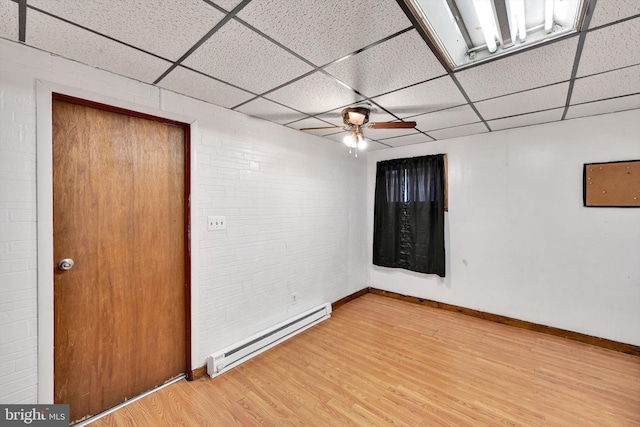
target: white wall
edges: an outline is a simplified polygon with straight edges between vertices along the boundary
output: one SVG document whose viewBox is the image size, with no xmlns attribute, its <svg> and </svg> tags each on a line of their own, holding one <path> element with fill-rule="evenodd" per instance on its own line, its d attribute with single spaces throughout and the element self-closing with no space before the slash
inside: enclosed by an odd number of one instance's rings
<svg viewBox="0 0 640 427">
<path fill-rule="evenodd" d="M 640 209 L 620 208 L 584 208 L 582 198 L 582 170 L 584 163 L 640 159 L 640 110 L 625 112 L 491 133 L 374 152 L 368 155 L 368 200 L 369 260 L 371 252 L 376 161 L 439 153 L 448 153 L 449 179 L 449 211 L 446 215 L 447 278 L 369 265 L 369 282 L 372 287 L 456 305 L 636 345 L 640 343 Z"/>
<path fill-rule="evenodd" d="M 0 39 L 0 403 L 33 403 L 48 393 L 38 389 L 38 318 L 38 306 L 36 172 L 44 166 L 36 164 L 36 80 L 53 87 L 65 86 L 75 94 L 103 102 L 148 113 L 192 122 L 192 216 L 193 368 L 204 365 L 207 355 L 287 318 L 324 302 L 333 302 L 366 286 L 366 194 L 366 160 L 351 158 L 339 144 L 198 101 Z M 227 231 L 206 231 L 206 215 L 227 215 Z M 298 292 L 298 304 L 290 305 L 291 292 Z M 45 277 L 51 266 L 39 276 Z"/>
</svg>

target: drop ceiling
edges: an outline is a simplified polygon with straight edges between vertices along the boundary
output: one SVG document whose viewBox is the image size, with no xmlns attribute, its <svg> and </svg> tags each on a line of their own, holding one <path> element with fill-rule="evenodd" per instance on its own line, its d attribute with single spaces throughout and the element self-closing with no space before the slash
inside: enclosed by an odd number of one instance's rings
<svg viewBox="0 0 640 427">
<path fill-rule="evenodd" d="M 371 121 L 416 121 L 415 129 L 364 130 L 369 150 L 387 148 L 632 109 L 640 108 L 640 0 L 590 0 L 581 32 L 454 72 L 428 47 L 426 34 L 402 0 L 59 0 L 0 0 L 0 37 L 18 42 L 166 89 L 296 129 L 341 125 L 341 108 L 363 101 L 372 104 Z M 341 141 L 345 133 L 340 128 L 312 131 L 331 142 Z"/>
</svg>

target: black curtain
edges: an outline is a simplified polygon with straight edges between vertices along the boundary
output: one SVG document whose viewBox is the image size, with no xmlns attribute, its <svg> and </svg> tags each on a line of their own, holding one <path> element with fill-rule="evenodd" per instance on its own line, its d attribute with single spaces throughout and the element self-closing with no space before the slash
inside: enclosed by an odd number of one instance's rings
<svg viewBox="0 0 640 427">
<path fill-rule="evenodd" d="M 444 220 L 444 154 L 427 156 L 390 160 L 377 163 L 374 217 L 373 263 L 380 266 L 398 268 L 424 273 L 434 274 L 445 277 Z"/>
</svg>

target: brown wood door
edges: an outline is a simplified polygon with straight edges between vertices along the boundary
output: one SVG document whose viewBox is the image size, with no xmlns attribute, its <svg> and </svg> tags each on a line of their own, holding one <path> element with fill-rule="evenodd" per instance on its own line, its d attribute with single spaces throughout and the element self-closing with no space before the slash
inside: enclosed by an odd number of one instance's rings
<svg viewBox="0 0 640 427">
<path fill-rule="evenodd" d="M 55 403 L 69 403 L 72 421 L 96 414 L 163 383 L 185 372 L 187 339 L 185 306 L 187 293 L 185 239 L 185 128 L 156 121 L 54 99 L 53 108 L 53 166 L 54 260 L 73 258 L 74 266 L 66 271 L 55 268 L 54 289 L 54 395 Z"/>
</svg>

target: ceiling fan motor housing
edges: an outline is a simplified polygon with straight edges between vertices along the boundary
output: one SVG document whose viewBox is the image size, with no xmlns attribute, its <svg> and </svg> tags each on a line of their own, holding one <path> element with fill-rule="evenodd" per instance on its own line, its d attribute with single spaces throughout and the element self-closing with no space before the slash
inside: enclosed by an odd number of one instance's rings
<svg viewBox="0 0 640 427">
<path fill-rule="evenodd" d="M 370 111 L 369 108 L 363 107 L 347 107 L 342 112 L 343 121 L 347 126 L 356 125 L 360 126 L 368 123 L 369 119 L 369 115 Z M 353 117 L 358 115 L 363 116 L 362 118 L 358 117 L 363 121 L 354 122 Z M 349 116 L 351 112 L 352 117 Z"/>
</svg>

